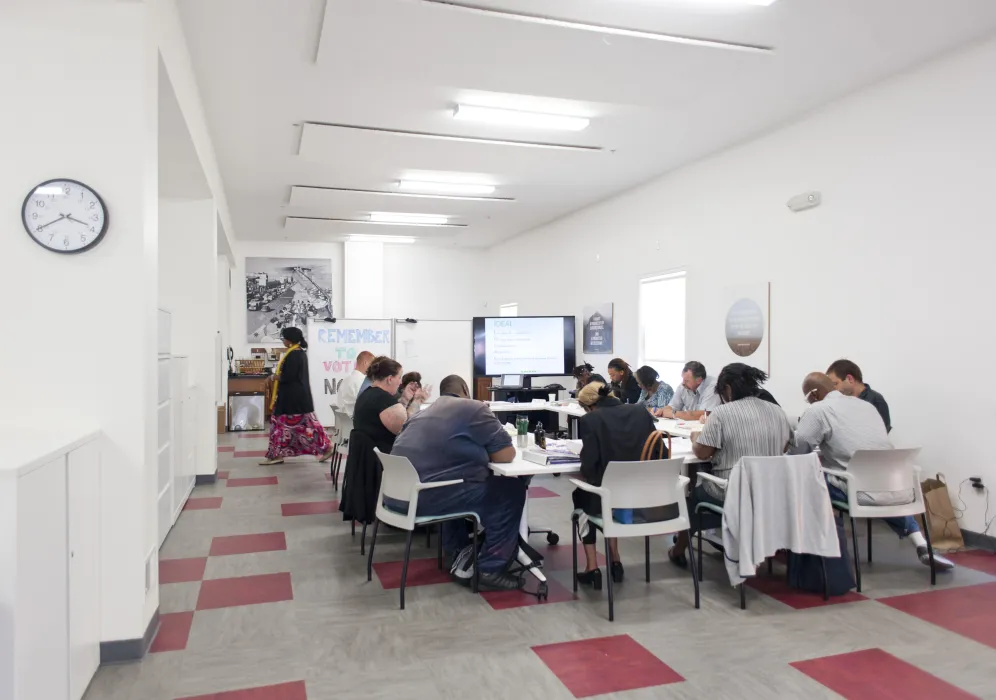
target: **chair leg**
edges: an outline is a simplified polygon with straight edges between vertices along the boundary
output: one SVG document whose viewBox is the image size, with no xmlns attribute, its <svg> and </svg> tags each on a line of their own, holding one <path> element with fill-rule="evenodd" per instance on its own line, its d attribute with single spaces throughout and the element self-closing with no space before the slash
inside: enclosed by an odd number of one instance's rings
<svg viewBox="0 0 996 700">
<path fill-rule="evenodd" d="M 577 577 L 578 573 L 578 557 L 577 553 L 578 539 L 578 519 L 572 514 L 572 543 L 573 565 L 573 590 L 576 594 L 578 590 L 578 581 Z"/>
<path fill-rule="evenodd" d="M 354 518 L 351 523 L 351 536 L 355 537 L 356 527 L 356 522 Z"/>
<path fill-rule="evenodd" d="M 867 559 L 869 564 L 872 563 L 872 519 L 866 519 L 867 525 Z M 854 556 L 857 558 L 857 551 Z"/>
<path fill-rule="evenodd" d="M 697 515 L 698 525 L 697 536 L 698 580 L 703 582 L 703 553 L 702 530 L 702 517 L 700 513 Z"/>
<path fill-rule="evenodd" d="M 607 585 L 607 591 L 609 615 L 609 622 L 615 621 L 614 620 L 613 581 L 611 571 L 609 571 L 606 577 Z M 611 566 L 611 553 L 609 543 L 609 538 L 603 536 L 605 546 L 606 560 L 609 564 L 607 565 Z"/>
<path fill-rule="evenodd" d="M 699 572 L 696 565 L 696 557 L 692 543 L 692 536 L 690 531 L 686 531 L 688 538 L 688 557 L 692 575 L 694 587 L 694 592 L 695 608 L 700 609 L 700 599 Z"/>
<path fill-rule="evenodd" d="M 405 554 L 404 557 L 402 571 L 400 586 L 400 609 L 405 610 L 405 590 L 408 567 L 413 536 L 413 531 L 408 531 Z"/>
<path fill-rule="evenodd" d="M 365 552 L 365 543 L 367 527 L 367 523 L 363 523 L 363 526 L 361 536 L 361 549 L 360 553 L 362 556 Z"/>
<path fill-rule="evenodd" d="M 651 582 L 650 581 L 650 537 L 646 535 L 645 540 L 645 578 L 647 583 Z"/>
<path fill-rule="evenodd" d="M 367 571 L 367 580 L 368 582 L 372 580 L 372 564 L 379 523 L 379 519 L 375 519 L 373 524 L 371 544 L 368 554 Z"/>
<path fill-rule="evenodd" d="M 859 561 L 860 557 L 856 529 L 856 524 L 854 519 L 850 517 L 850 521 L 854 553 L 854 564 L 856 584 L 856 590 L 860 593 L 862 589 L 861 582 L 860 565 Z"/>
<path fill-rule="evenodd" d="M 426 528 L 426 548 L 431 548 L 431 526 L 427 524 Z"/>
<path fill-rule="evenodd" d="M 827 578 L 826 561 L 824 557 L 820 557 L 821 568 L 823 587 L 823 597 L 824 601 L 829 601 L 828 580 Z"/>
<path fill-rule="evenodd" d="M 479 583 L 480 575 L 478 559 L 478 521 L 472 520 L 472 527 L 473 531 L 472 554 L 473 571 L 472 582 L 472 592 L 477 594 L 479 590 Z"/>
<path fill-rule="evenodd" d="M 745 585 L 746 584 L 742 583 L 738 585 L 740 597 L 740 610 L 746 610 L 746 600 Z"/>
<path fill-rule="evenodd" d="M 439 523 L 437 535 L 437 559 L 438 567 L 441 571 L 443 568 L 443 547 L 442 543 L 443 539 L 443 523 Z"/>
<path fill-rule="evenodd" d="M 929 528 L 926 516 L 926 511 L 921 516 L 923 527 L 923 531 L 928 551 L 931 575 L 931 584 L 932 586 L 936 585 L 936 571 L 934 555 L 930 538 Z"/>
</svg>

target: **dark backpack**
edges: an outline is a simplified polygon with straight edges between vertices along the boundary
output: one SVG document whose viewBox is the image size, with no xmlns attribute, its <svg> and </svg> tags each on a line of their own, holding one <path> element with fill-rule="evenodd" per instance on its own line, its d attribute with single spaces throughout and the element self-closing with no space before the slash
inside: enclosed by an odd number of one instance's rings
<svg viewBox="0 0 996 700">
<path fill-rule="evenodd" d="M 823 558 L 815 555 L 788 553 L 788 585 L 792 588 L 823 595 L 823 574 L 820 560 L 825 559 L 828 595 L 833 596 L 844 595 L 856 587 L 852 566 L 846 544 L 843 520 L 835 520 L 841 556 L 836 558 Z"/>
</svg>

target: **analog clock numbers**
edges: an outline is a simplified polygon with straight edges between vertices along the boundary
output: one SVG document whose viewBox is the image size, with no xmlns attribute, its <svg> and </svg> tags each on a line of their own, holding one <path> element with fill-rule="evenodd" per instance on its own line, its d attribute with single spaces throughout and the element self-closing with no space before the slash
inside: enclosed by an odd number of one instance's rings
<svg viewBox="0 0 996 700">
<path fill-rule="evenodd" d="M 95 191 L 80 182 L 62 179 L 45 182 L 35 188 L 26 198 L 22 210 L 23 223 L 27 232 L 38 244 L 53 252 L 66 253 L 79 253 L 90 249 L 101 241 L 107 229 L 107 212 L 103 201 Z"/>
</svg>

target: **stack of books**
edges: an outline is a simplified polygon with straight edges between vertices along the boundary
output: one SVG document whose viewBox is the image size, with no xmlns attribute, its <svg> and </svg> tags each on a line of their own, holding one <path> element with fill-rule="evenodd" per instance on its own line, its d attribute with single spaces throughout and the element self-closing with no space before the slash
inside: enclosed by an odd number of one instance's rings
<svg viewBox="0 0 996 700">
<path fill-rule="evenodd" d="M 547 439 L 546 449 L 542 449 L 532 445 L 523 452 L 523 459 L 541 465 L 554 465 L 579 464 L 581 460 L 579 455 L 571 448 L 566 441 Z"/>
</svg>

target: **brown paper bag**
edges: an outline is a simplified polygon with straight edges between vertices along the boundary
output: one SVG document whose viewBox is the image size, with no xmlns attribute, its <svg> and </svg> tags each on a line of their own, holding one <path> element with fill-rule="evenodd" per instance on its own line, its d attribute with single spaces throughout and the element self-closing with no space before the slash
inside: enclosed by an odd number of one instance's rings
<svg viewBox="0 0 996 700">
<path fill-rule="evenodd" d="M 938 473 L 935 478 L 928 478 L 922 482 L 922 488 L 931 543 L 935 550 L 950 551 L 964 548 L 964 541 L 954 509 L 951 503 L 945 478 L 943 474 Z"/>
</svg>

